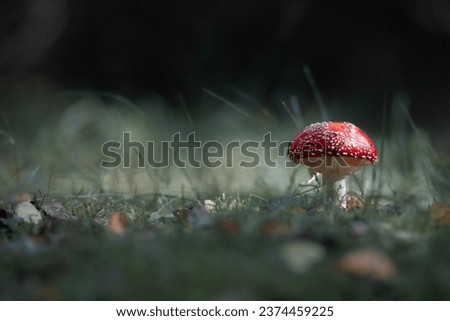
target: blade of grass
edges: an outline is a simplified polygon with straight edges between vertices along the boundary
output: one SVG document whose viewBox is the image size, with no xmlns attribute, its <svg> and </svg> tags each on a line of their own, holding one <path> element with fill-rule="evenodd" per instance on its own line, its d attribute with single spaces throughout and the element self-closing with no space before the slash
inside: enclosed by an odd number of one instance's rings
<svg viewBox="0 0 450 321">
<path fill-rule="evenodd" d="M 71 97 L 71 96 L 78 97 L 82 97 L 87 96 L 94 95 L 111 99 L 111 100 L 119 102 L 119 103 L 132 109 L 139 115 L 143 117 L 144 115 L 140 107 L 135 104 L 127 98 L 112 92 L 105 91 L 87 90 L 68 90 L 70 91 L 65 91 L 60 95 Z"/>
<path fill-rule="evenodd" d="M 204 92 L 214 98 L 222 102 L 226 105 L 230 107 L 244 116 L 254 122 L 256 122 L 256 121 L 253 116 L 248 113 L 241 108 L 239 107 L 235 104 L 221 96 L 205 88 L 203 88 L 203 92 Z"/>
<path fill-rule="evenodd" d="M 296 118 L 287 105 L 283 100 L 282 104 L 284 108 L 290 117 L 296 128 L 299 131 L 301 128 Z"/>
<path fill-rule="evenodd" d="M 261 108 L 260 104 L 247 94 L 237 88 L 233 86 L 229 85 L 229 86 L 231 89 L 233 91 L 239 96 L 241 97 L 256 107 Z"/>
<path fill-rule="evenodd" d="M 194 124 L 193 119 L 188 109 L 188 107 L 184 98 L 180 91 L 179 93 L 178 91 L 178 97 L 182 108 L 187 121 L 188 121 L 190 127 L 194 128 Z"/>
<path fill-rule="evenodd" d="M 70 206 L 72 204 L 80 197 L 82 192 L 83 192 L 83 188 L 81 188 L 72 198 L 72 199 L 65 203 L 64 206 L 66 208 Z M 93 196 L 91 195 L 90 194 L 88 198 L 90 198 Z"/>
<path fill-rule="evenodd" d="M 377 180 L 378 178 L 377 195 L 380 194 L 381 190 L 383 172 L 384 154 L 386 135 L 387 124 L 388 106 L 388 101 L 389 97 L 387 92 L 386 91 L 384 100 L 382 117 L 381 132 L 380 144 L 379 161 L 378 169 L 377 171 L 373 171 L 373 176 L 372 178 L 374 182 L 376 178 Z M 376 177 L 377 175 L 378 173 L 378 177 Z"/>
<path fill-rule="evenodd" d="M 290 98 L 290 105 L 293 113 L 300 127 L 303 128 L 305 125 L 302 119 L 302 114 L 300 105 L 299 100 L 297 95 L 291 95 Z"/>
<path fill-rule="evenodd" d="M 305 75 L 306 79 L 311 87 L 312 90 L 315 98 L 319 107 L 319 108 L 321 115 L 323 121 L 327 121 L 329 120 L 329 116 L 326 107 L 325 103 L 321 95 L 317 85 L 312 74 L 309 67 L 306 65 L 303 66 L 303 71 Z"/>
</svg>

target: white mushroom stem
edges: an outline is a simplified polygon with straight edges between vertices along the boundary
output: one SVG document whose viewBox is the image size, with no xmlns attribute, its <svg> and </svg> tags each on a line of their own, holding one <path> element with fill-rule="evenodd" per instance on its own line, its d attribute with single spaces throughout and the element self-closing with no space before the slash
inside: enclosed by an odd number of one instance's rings
<svg viewBox="0 0 450 321">
<path fill-rule="evenodd" d="M 322 183 L 327 194 L 329 198 L 335 201 L 339 202 L 342 209 L 346 209 L 346 187 L 345 176 L 339 175 L 328 175 L 322 174 Z"/>
</svg>

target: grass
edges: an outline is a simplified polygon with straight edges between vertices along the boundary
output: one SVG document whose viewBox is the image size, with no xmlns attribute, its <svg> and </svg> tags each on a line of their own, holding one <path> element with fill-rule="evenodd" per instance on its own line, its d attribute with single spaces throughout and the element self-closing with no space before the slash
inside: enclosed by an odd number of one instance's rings
<svg viewBox="0 0 450 321">
<path fill-rule="evenodd" d="M 38 226 L 22 225 L 15 227 L 8 237 L 3 236 L 0 281 L 2 299 L 42 299 L 169 300 L 249 299 L 268 300 L 398 300 L 449 299 L 448 269 L 450 236 L 447 229 L 429 220 L 428 211 L 398 213 L 395 209 L 379 211 L 362 209 L 343 214 L 340 209 L 310 209 L 311 201 L 305 198 L 276 199 L 266 202 L 253 198 L 243 198 L 234 209 L 222 204 L 211 215 L 212 220 L 205 226 L 197 226 L 186 221 L 177 219 L 167 210 L 157 215 L 152 211 L 160 201 L 158 197 L 142 196 L 131 201 L 113 197 L 95 197 L 84 200 L 75 200 L 66 208 L 79 219 L 66 221 L 46 220 Z M 398 277 L 388 282 L 349 275 L 339 270 L 337 263 L 340 257 L 350 251 L 372 246 L 386 253 L 393 261 L 398 270 Z M 304 272 L 292 269 L 282 254 L 283 246 L 297 242 L 313 242 L 323 248 L 326 255 Z M 117 235 L 108 231 L 103 222 L 108 221 L 108 214 L 116 211 L 132 215 L 131 224 L 124 234 Z M 268 221 L 290 229 L 281 233 L 263 227 Z M 362 225 L 366 230 L 362 235 L 357 231 Z"/>
<path fill-rule="evenodd" d="M 153 169 L 102 170 L 97 167 L 101 158 L 99 146 L 108 139 L 116 138 L 125 130 L 131 130 L 136 140 L 165 139 L 178 131 L 187 132 L 195 122 L 198 138 L 224 141 L 253 138 L 272 129 L 276 139 L 291 139 L 296 132 L 295 126 L 300 120 L 296 118 L 290 127 L 259 114 L 250 122 L 232 108 L 206 115 L 190 115 L 186 105 L 182 108 L 189 121 L 175 119 L 155 107 L 141 110 L 139 114 L 113 99 L 107 102 L 94 96 L 75 101 L 51 118 L 51 122 L 37 125 L 33 134 L 21 127 L 5 128 L 0 177 L 2 198 L 0 208 L 13 212 L 22 191 L 36 195 L 36 208 L 47 202 L 61 202 L 72 219 L 60 220 L 46 216 L 37 226 L 3 218 L 0 225 L 0 299 L 7 300 L 288 300 L 450 300 L 450 235 L 448 226 L 430 218 L 430 205 L 449 200 L 448 163 L 440 163 L 424 132 L 405 114 L 398 113 L 394 118 L 411 130 L 397 135 L 395 122 L 390 124 L 391 136 L 375 137 L 377 144 L 383 141 L 382 161 L 372 169 L 368 169 L 349 180 L 350 188 L 363 198 L 364 207 L 345 212 L 332 205 L 323 205 L 321 195 L 298 185 L 308 177 L 305 168 L 273 169 L 262 166 L 254 169 Z M 346 254 L 368 248 L 377 250 L 387 258 L 395 269 L 395 276 L 384 279 L 344 270 L 339 263 Z M 107 226 L 114 212 L 120 212 L 128 218 L 129 225 L 122 234 L 112 232 Z M 206 200 L 212 201 L 207 213 L 196 211 Z M 315 121 L 304 115 L 300 122 Z M 230 101 L 221 99 L 225 106 Z"/>
</svg>

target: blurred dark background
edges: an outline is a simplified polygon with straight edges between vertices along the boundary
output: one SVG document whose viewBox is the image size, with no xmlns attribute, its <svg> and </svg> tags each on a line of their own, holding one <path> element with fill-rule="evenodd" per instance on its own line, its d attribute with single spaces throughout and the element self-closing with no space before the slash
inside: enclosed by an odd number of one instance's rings
<svg viewBox="0 0 450 321">
<path fill-rule="evenodd" d="M 409 97 L 412 117 L 429 127 L 447 127 L 450 105 L 450 3 L 445 0 L 369 0 L 363 1 L 271 0 L 166 0 L 162 1 L 136 0 L 132 1 L 118 0 L 26 0 L 4 1 L 0 1 L 0 80 L 3 93 L 13 84 L 36 83 L 56 86 L 61 89 L 82 89 L 108 91 L 133 99 L 147 95 L 159 95 L 175 108 L 183 99 L 192 110 L 204 99 L 203 88 L 208 88 L 230 100 L 244 94 L 275 115 L 280 112 L 275 106 L 293 94 L 301 103 L 314 102 L 314 96 L 303 72 L 303 67 L 308 66 L 326 103 L 337 108 L 357 109 L 360 114 L 378 115 L 384 103 L 400 91 Z"/>
</svg>

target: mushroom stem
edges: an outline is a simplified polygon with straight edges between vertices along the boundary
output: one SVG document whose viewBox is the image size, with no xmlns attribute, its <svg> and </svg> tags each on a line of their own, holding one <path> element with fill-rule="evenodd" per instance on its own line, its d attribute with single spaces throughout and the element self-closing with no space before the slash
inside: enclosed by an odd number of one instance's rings
<svg viewBox="0 0 450 321">
<path fill-rule="evenodd" d="M 333 202 L 338 201 L 342 209 L 346 209 L 346 187 L 345 176 L 327 175 L 323 175 L 322 182 L 327 195 L 327 198 L 332 200 Z"/>
</svg>

